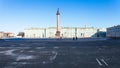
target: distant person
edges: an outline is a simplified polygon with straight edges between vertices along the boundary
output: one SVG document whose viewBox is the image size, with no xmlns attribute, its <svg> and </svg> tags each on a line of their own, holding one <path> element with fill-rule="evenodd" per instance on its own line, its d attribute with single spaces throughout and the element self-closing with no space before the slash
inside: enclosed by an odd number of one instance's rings
<svg viewBox="0 0 120 68">
<path fill-rule="evenodd" d="M 77 37 L 76 35 L 76 39 L 77 41 Z"/>
<path fill-rule="evenodd" d="M 62 38 L 63 37 L 60 37 L 60 41 Z"/>
<path fill-rule="evenodd" d="M 75 37 L 73 37 L 73 40 L 75 40 Z"/>
</svg>

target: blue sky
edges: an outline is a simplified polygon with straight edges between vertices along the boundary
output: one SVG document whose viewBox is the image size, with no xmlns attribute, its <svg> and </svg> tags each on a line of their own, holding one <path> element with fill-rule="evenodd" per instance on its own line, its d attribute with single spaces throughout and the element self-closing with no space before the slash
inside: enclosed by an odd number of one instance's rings
<svg viewBox="0 0 120 68">
<path fill-rule="evenodd" d="M 22 31 L 25 29 L 23 28 L 36 27 L 55 27 L 56 25 L 56 14 L 57 8 L 60 8 L 60 20 L 61 26 L 66 27 L 84 27 L 85 25 L 91 27 L 95 27 L 100 28 L 104 27 L 104 28 L 120 24 L 120 1 L 118 0 L 0 0 L 0 31 L 18 32 Z"/>
</svg>

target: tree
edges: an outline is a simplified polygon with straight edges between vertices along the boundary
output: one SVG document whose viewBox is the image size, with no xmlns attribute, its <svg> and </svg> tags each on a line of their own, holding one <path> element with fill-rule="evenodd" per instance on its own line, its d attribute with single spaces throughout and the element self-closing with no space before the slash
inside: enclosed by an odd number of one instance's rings
<svg viewBox="0 0 120 68">
<path fill-rule="evenodd" d="M 19 32 L 17 36 L 19 36 L 24 37 L 25 33 L 23 32 Z"/>
</svg>

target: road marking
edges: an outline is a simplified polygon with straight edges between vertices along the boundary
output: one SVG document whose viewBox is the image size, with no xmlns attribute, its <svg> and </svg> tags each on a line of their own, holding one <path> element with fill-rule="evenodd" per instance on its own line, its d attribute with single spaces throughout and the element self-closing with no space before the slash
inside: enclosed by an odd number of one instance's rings
<svg viewBox="0 0 120 68">
<path fill-rule="evenodd" d="M 52 53 L 56 55 L 50 57 L 50 60 L 53 60 L 51 61 L 55 60 L 58 54 L 57 52 L 53 51 Z"/>
<path fill-rule="evenodd" d="M 96 58 L 96 60 L 100 66 L 104 65 Z"/>
<path fill-rule="evenodd" d="M 102 62 L 107 66 L 109 65 L 103 60 L 105 59 L 101 59 Z"/>
</svg>

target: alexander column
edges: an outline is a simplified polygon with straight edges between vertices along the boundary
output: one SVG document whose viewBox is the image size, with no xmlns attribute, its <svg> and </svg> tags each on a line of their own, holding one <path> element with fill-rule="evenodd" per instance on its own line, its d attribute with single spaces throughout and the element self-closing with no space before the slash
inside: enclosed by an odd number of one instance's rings
<svg viewBox="0 0 120 68">
<path fill-rule="evenodd" d="M 57 23 L 56 34 L 55 33 L 56 38 L 60 38 L 60 14 L 59 9 L 58 7 L 56 15 L 57 17 Z"/>
</svg>

